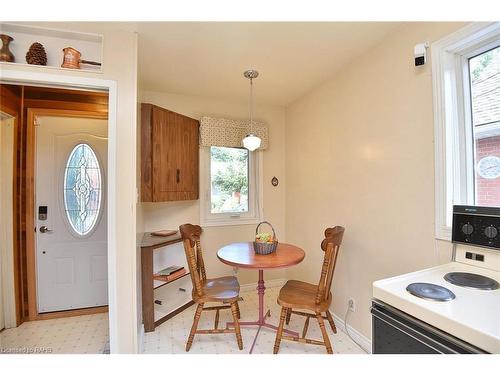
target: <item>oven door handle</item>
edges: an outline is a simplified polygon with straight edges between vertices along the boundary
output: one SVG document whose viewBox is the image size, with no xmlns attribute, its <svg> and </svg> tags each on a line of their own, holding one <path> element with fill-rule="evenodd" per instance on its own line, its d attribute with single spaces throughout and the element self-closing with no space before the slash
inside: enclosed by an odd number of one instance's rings
<svg viewBox="0 0 500 375">
<path fill-rule="evenodd" d="M 426 336 L 407 325 L 376 309 L 372 308 L 371 310 L 372 314 L 378 319 L 398 330 L 408 336 L 414 339 L 436 351 L 443 354 L 458 354 L 458 352 L 442 344 L 427 336 Z"/>
</svg>

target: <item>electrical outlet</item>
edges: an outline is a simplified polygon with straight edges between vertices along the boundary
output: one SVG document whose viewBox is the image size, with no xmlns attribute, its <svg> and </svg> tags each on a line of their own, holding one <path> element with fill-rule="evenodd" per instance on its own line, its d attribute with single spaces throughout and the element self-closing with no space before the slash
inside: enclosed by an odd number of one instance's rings
<svg viewBox="0 0 500 375">
<path fill-rule="evenodd" d="M 351 297 L 350 299 L 349 297 L 348 303 L 348 307 L 351 312 L 355 312 L 356 308 L 355 299 Z"/>
</svg>

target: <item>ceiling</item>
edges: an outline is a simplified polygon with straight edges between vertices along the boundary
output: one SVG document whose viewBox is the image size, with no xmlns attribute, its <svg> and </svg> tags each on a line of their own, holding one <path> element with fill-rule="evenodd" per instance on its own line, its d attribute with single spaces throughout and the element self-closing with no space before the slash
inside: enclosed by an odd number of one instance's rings
<svg viewBox="0 0 500 375">
<path fill-rule="evenodd" d="M 239 99 L 249 98 L 249 82 L 242 76 L 245 69 L 252 68 L 257 69 L 261 75 L 254 81 L 254 92 L 257 102 L 285 106 L 319 85 L 348 62 L 376 44 L 386 35 L 400 25 L 396 23 L 364 22 L 300 23 L 296 22 L 248 23 L 228 23 L 200 22 L 194 23 L 167 22 L 163 23 L 137 23 L 139 35 L 139 77 L 141 88 L 154 91 L 165 91 L 182 94 Z"/>
<path fill-rule="evenodd" d="M 139 85 L 142 90 L 161 91 L 179 94 L 247 100 L 249 93 L 249 83 L 243 76 L 244 70 L 251 68 L 257 69 L 261 75 L 254 81 L 255 102 L 284 106 L 299 98 L 322 83 L 354 58 L 374 46 L 385 36 L 399 27 L 402 23 L 378 22 L 91 22 L 67 24 L 68 28 L 93 32 L 103 32 L 109 30 L 120 30 L 137 31 L 139 36 Z M 37 23 L 42 26 L 62 28 L 58 23 Z"/>
</svg>

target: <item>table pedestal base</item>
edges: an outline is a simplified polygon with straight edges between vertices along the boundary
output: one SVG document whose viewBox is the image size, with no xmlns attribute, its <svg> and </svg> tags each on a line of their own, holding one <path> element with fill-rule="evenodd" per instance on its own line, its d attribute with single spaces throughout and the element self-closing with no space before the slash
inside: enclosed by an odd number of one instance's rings
<svg viewBox="0 0 500 375">
<path fill-rule="evenodd" d="M 253 350 L 261 328 L 264 327 L 277 331 L 278 327 L 272 324 L 266 323 L 266 318 L 271 316 L 269 309 L 264 315 L 264 297 L 265 285 L 263 275 L 263 270 L 259 270 L 259 277 L 257 289 L 259 298 L 259 319 L 256 321 L 243 321 L 239 323 L 241 327 L 248 326 L 257 326 L 258 329 L 249 352 L 250 355 Z M 293 336 L 298 337 L 299 335 L 298 333 L 287 329 L 284 329 L 283 331 Z M 233 322 L 228 322 L 227 327 L 235 325 Z"/>
</svg>

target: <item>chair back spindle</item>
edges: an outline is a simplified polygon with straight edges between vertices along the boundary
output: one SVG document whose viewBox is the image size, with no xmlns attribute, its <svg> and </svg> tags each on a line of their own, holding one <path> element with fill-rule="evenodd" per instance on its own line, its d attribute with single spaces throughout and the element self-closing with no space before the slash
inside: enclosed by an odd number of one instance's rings
<svg viewBox="0 0 500 375">
<path fill-rule="evenodd" d="M 319 304 L 325 301 L 329 298 L 334 271 L 345 228 L 338 226 L 325 229 L 325 237 L 321 244 L 321 248 L 325 252 L 324 257 L 319 284 L 317 289 L 315 303 Z"/>
<path fill-rule="evenodd" d="M 206 273 L 204 264 L 201 244 L 200 239 L 202 231 L 201 226 L 189 224 L 180 225 L 180 230 L 183 241 L 186 257 L 193 286 L 193 294 L 199 297 L 203 296 L 203 285 L 206 280 Z"/>
</svg>

